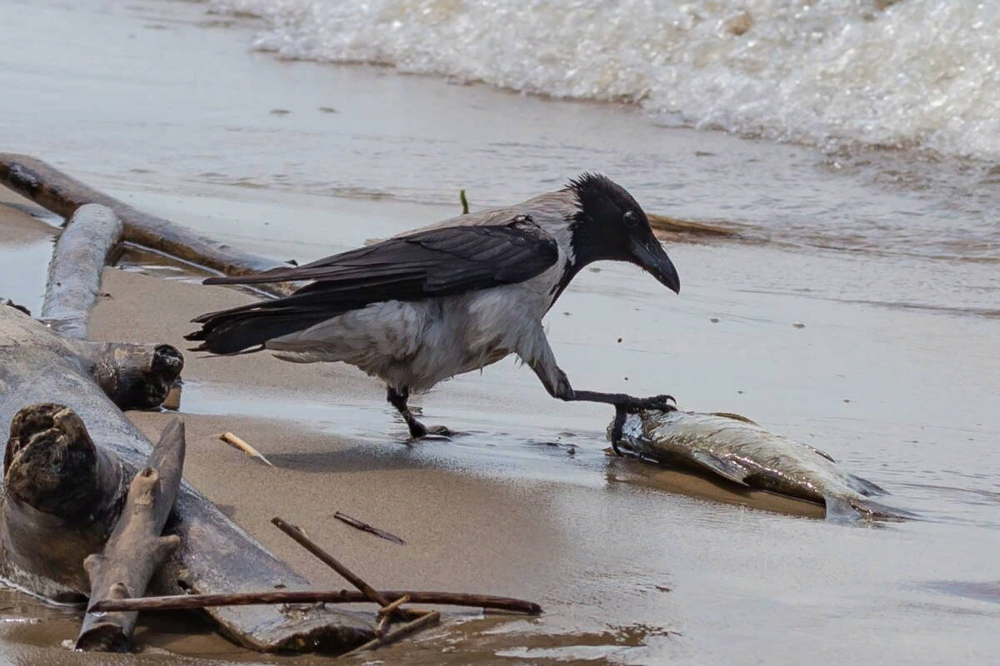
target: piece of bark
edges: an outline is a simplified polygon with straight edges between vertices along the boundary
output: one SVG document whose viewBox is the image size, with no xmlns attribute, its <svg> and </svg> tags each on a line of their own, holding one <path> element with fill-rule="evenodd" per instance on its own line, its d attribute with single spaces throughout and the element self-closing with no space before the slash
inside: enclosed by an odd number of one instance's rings
<svg viewBox="0 0 1000 666">
<path fill-rule="evenodd" d="M 288 591 L 203 595 L 181 595 L 102 601 L 93 607 L 95 611 L 115 611 L 119 610 L 158 611 L 200 609 L 227 606 L 244 606 L 270 604 L 356 603 L 370 601 L 362 592 L 351 590 L 330 591 Z M 411 603 L 431 605 L 447 605 L 539 615 L 544 611 L 537 603 L 515 598 L 454 592 L 383 590 L 379 593 L 391 601 L 409 595 Z"/>
<path fill-rule="evenodd" d="M 177 535 L 161 536 L 174 503 L 181 480 L 186 447 L 183 421 L 174 418 L 165 428 L 151 454 L 146 467 L 135 476 L 129 487 L 122 512 L 102 553 L 89 555 L 83 563 L 90 582 L 90 603 L 107 598 L 142 597 L 154 572 L 181 543 Z M 90 651 L 128 652 L 138 612 L 107 613 L 98 615 L 88 611 L 85 616 L 75 649 Z"/>
<path fill-rule="evenodd" d="M 88 204 L 78 208 L 67 222 L 55 245 L 48 272 L 48 280 L 40 318 L 59 334 L 76 339 L 86 339 L 89 314 L 98 299 L 104 266 L 108 264 L 118 244 L 122 240 L 123 225 L 109 208 L 96 204 Z"/>
<path fill-rule="evenodd" d="M 25 155 L 0 153 L 0 183 L 68 220 L 80 206 L 91 203 L 101 204 L 111 209 L 124 224 L 124 240 L 230 275 L 244 275 L 287 266 L 283 263 L 240 251 L 230 246 L 164 219 L 142 212 L 123 202 L 86 185 L 41 160 Z M 288 283 L 258 284 L 261 291 L 280 296 L 289 295 L 296 288 Z"/>
<path fill-rule="evenodd" d="M 40 596 L 59 601 L 84 601 L 90 588 L 83 567 L 84 557 L 101 550 L 118 514 L 103 511 L 103 506 L 120 507 L 129 481 L 146 464 L 152 445 L 110 400 L 91 377 L 87 363 L 75 352 L 82 344 L 61 338 L 42 324 L 9 307 L 0 307 L 0 428 L 5 428 L 25 404 L 56 403 L 70 407 L 84 425 L 96 455 L 83 467 L 92 481 L 82 489 L 101 499 L 97 504 L 72 500 L 76 491 L 66 492 L 66 516 L 41 511 L 11 494 L 5 486 L 0 494 L 0 577 Z M 306 590 L 313 586 L 286 563 L 278 560 L 183 480 L 168 531 L 181 537 L 182 545 L 157 573 L 148 589 L 151 594 L 246 592 L 275 589 Z M 237 608 L 214 608 L 207 611 L 221 633 L 247 648 L 265 651 L 313 651 L 339 653 L 373 637 L 371 619 L 330 608 L 261 606 Z M 18 439 L 10 455 L 17 454 Z"/>
</svg>

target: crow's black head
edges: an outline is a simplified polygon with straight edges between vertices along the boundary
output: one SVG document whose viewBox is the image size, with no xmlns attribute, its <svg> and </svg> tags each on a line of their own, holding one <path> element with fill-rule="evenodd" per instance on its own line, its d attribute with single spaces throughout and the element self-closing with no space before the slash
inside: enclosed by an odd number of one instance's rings
<svg viewBox="0 0 1000 666">
<path fill-rule="evenodd" d="M 639 205 L 626 190 L 603 175 L 586 173 L 570 181 L 566 188 L 576 195 L 579 209 L 572 227 L 575 271 L 597 260 L 614 260 L 625 261 L 638 265 L 674 292 L 679 293 L 680 283 L 676 269 L 651 230 L 647 216 Z"/>
</svg>

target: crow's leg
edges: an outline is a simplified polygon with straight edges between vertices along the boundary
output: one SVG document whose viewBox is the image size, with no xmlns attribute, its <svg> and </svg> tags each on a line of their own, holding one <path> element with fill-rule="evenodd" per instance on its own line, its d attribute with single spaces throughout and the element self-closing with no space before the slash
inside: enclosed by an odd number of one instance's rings
<svg viewBox="0 0 1000 666">
<path fill-rule="evenodd" d="M 584 401 L 608 404 L 624 409 L 629 412 L 636 412 L 647 409 L 659 409 L 666 412 L 676 408 L 669 403 L 674 400 L 672 396 L 662 395 L 644 398 L 640 398 L 624 394 L 574 390 L 565 374 L 559 367 L 542 329 L 540 323 L 530 335 L 526 335 L 518 354 L 534 371 L 551 396 L 566 401 Z"/>
<path fill-rule="evenodd" d="M 663 411 L 671 411 L 677 408 L 670 403 L 675 401 L 673 396 L 664 394 L 643 398 L 636 397 L 625 394 L 573 390 L 571 396 L 557 396 L 566 401 L 582 401 L 602 403 L 613 405 L 617 408 L 622 408 L 627 412 L 632 413 L 649 409 L 657 409 Z"/>
<path fill-rule="evenodd" d="M 452 436 L 453 432 L 445 426 L 425 426 L 416 419 L 411 412 L 407 403 L 409 396 L 409 387 L 404 387 L 398 390 L 389 385 L 387 393 L 387 399 L 390 404 L 397 409 L 407 425 L 412 439 L 419 439 L 431 434 L 446 437 Z"/>
<path fill-rule="evenodd" d="M 627 410 L 621 406 L 616 406 L 616 412 L 610 435 L 610 440 L 614 453 L 619 456 L 623 455 L 619 447 L 622 437 L 624 424 L 627 417 Z"/>
</svg>

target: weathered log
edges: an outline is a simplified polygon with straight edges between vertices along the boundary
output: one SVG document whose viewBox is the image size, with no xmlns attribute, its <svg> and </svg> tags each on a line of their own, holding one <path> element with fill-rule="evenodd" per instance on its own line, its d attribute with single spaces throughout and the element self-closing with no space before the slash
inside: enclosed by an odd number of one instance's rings
<svg viewBox="0 0 1000 666">
<path fill-rule="evenodd" d="M 82 564 L 85 557 L 102 549 L 125 494 L 127 482 L 145 465 L 152 446 L 94 382 L 78 355 L 67 352 L 67 342 L 38 322 L 9 307 L 0 307 L 0 427 L 4 427 L 25 404 L 47 402 L 67 405 L 82 423 L 60 415 L 61 430 L 45 435 L 54 441 L 61 431 L 65 435 L 63 449 L 79 453 L 66 461 L 82 471 L 72 475 L 79 491 L 62 475 L 55 484 L 67 501 L 56 502 L 61 511 L 42 512 L 5 487 L 0 500 L 0 576 L 36 594 L 61 601 L 82 600 L 90 590 Z M 264 549 L 187 483 L 182 482 L 167 532 L 181 537 L 181 547 L 161 568 L 149 588 L 155 594 L 246 592 L 271 589 L 308 590 L 310 583 Z M 288 608 L 264 607 L 216 608 L 207 611 L 221 632 L 246 647 L 264 651 L 309 651 L 340 652 L 372 638 L 372 624 L 356 615 L 325 608 Z M 11 462 L 26 463 L 21 436 L 11 439 Z M 41 439 L 28 435 L 27 443 L 41 446 Z M 55 451 L 48 459 L 57 460 Z"/>
<path fill-rule="evenodd" d="M 48 280 L 40 318 L 61 335 L 78 339 L 86 339 L 88 317 L 98 298 L 104 265 L 109 263 L 115 249 L 122 237 L 122 223 L 109 208 L 96 204 L 90 204 L 79 207 L 67 222 L 56 243 L 49 267 Z"/>
<path fill-rule="evenodd" d="M 45 363 L 46 359 L 59 358 L 59 364 L 68 364 L 79 374 L 89 378 L 121 409 L 141 409 L 159 406 L 179 376 L 183 366 L 183 357 L 174 346 L 163 344 L 105 343 L 72 340 L 55 334 L 16 308 L 0 305 L 0 347 L 8 347 L 8 354 L 20 373 L 37 372 L 42 382 L 52 383 L 56 378 L 48 376 L 49 369 L 44 366 L 31 368 L 32 362 Z M 23 355 L 23 360 L 17 360 L 19 355 Z"/>
<path fill-rule="evenodd" d="M 0 183 L 68 220 L 81 205 L 96 203 L 110 208 L 123 223 L 125 240 L 230 275 L 240 275 L 255 273 L 286 265 L 263 257 L 243 252 L 167 220 L 142 212 L 123 202 L 86 185 L 41 160 L 29 156 L 0 153 Z M 261 290 L 281 296 L 289 294 L 294 288 L 291 284 L 276 283 L 258 286 Z"/>
<path fill-rule="evenodd" d="M 184 425 L 180 419 L 174 419 L 167 425 L 152 452 L 145 468 L 135 476 L 128 490 L 123 510 L 102 553 L 89 555 L 83 563 L 90 582 L 90 603 L 107 598 L 131 598 L 143 596 L 154 572 L 181 544 L 177 535 L 160 536 L 173 506 L 181 480 L 185 451 Z M 134 612 L 96 614 L 87 609 L 76 646 L 79 650 L 121 652 L 128 651 L 138 614 Z"/>
<path fill-rule="evenodd" d="M 147 345 L 85 342 L 89 315 L 98 298 L 103 271 L 121 238 L 123 225 L 109 208 L 96 204 L 80 206 L 68 222 L 56 244 L 49 268 L 48 282 L 40 318 L 60 335 L 64 348 L 76 355 L 94 380 L 121 409 L 157 407 L 162 403 L 176 381 L 183 366 L 183 356 L 171 345 Z M 71 342 L 65 338 L 82 341 Z"/>
<path fill-rule="evenodd" d="M 10 436 L 4 454 L 4 491 L 0 529 L 0 576 L 40 596 L 64 603 L 80 602 L 89 586 L 81 568 L 83 556 L 101 549 L 107 535 L 105 526 L 116 519 L 119 511 L 118 498 L 123 495 L 121 463 L 96 447 L 84 425 L 76 413 L 62 405 L 43 403 L 19 410 L 10 423 Z"/>
<path fill-rule="evenodd" d="M 174 347 L 166 344 L 144 344 L 87 342 L 74 346 L 86 372 L 112 401 L 121 409 L 147 409 L 162 405 L 181 374 L 184 363 L 183 355 Z"/>
<path fill-rule="evenodd" d="M 103 600 L 94 606 L 94 611 L 162 611 L 200 609 L 221 606 L 239 606 L 269 604 L 352 603 L 371 601 L 361 591 L 347 590 L 331 591 L 288 591 L 230 594 L 161 596 L 136 599 L 115 599 Z M 543 611 L 537 603 L 514 598 L 486 595 L 433 591 L 416 591 L 382 590 L 379 594 L 394 601 L 408 595 L 412 603 L 432 605 L 448 605 L 522 613 L 530 615 L 540 615 Z"/>
</svg>

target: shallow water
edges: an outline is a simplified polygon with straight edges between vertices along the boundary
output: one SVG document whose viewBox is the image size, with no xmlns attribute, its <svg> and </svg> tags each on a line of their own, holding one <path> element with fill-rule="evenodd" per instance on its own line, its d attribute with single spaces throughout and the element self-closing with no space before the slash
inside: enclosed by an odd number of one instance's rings
<svg viewBox="0 0 1000 666">
<path fill-rule="evenodd" d="M 215 12 L 260 14 L 268 26 L 255 38 L 255 47 L 290 59 L 387 64 L 407 72 L 442 74 L 528 92 L 580 99 L 635 102 L 651 112 L 675 115 L 698 126 L 827 145 L 922 145 L 943 153 L 995 158 L 1000 152 L 997 97 L 989 91 L 1000 79 L 1000 58 L 994 44 L 1000 13 L 994 4 L 935 0 L 828 0 L 820 3 L 765 0 L 635 0 L 580 3 L 564 0 L 454 2 L 437 0 L 211 0 Z"/>
<path fill-rule="evenodd" d="M 565 559 L 537 564 L 546 574 L 535 591 L 549 612 L 540 620 L 474 620 L 440 629 L 387 655 L 430 663 L 581 661 L 713 663 L 799 663 L 805 650 L 817 664 L 852 661 L 898 663 L 989 662 L 996 653 L 995 554 L 1000 543 L 1000 460 L 997 456 L 1000 317 L 1000 229 L 993 218 L 1000 184 L 990 164 L 909 152 L 846 149 L 833 153 L 657 124 L 640 111 L 620 106 L 545 100 L 374 68 L 284 62 L 248 50 L 258 22 L 209 16 L 199 4 L 138 2 L 129 4 L 0 2 L 0 39 L 6 45 L 0 90 L 14 101 L 0 118 L 0 139 L 9 150 L 36 154 L 142 208 L 280 259 L 310 259 L 457 213 L 457 191 L 466 188 L 474 208 L 510 202 L 556 187 L 581 170 L 603 170 L 628 187 L 649 212 L 739 224 L 750 242 L 670 245 L 685 285 L 678 298 L 630 267 L 601 265 L 583 273 L 552 311 L 547 323 L 557 355 L 576 386 L 648 394 L 671 391 L 686 408 L 737 412 L 828 451 L 849 470 L 892 490 L 892 503 L 922 513 L 924 521 L 871 530 L 845 528 L 666 492 L 603 454 L 606 410 L 547 402 L 530 372 L 509 362 L 452 380 L 418 401 L 428 419 L 472 432 L 468 437 L 425 443 L 400 454 L 403 429 L 384 404 L 347 400 L 331 392 L 253 394 L 244 387 L 196 382 L 185 388 L 184 411 L 193 414 L 239 413 L 293 421 L 365 443 L 362 463 L 385 457 L 499 480 L 529 493 L 546 484 L 544 514 Z M 43 244 L 27 252 L 3 251 L 19 261 L 16 278 L 4 271 L 4 292 L 39 295 L 44 278 Z M 268 457 L 289 469 L 324 471 L 319 454 L 275 453 Z M 26 643 L 9 633 L 7 654 L 20 659 Z M 156 273 L 187 280 L 187 274 L 171 266 Z"/>
</svg>

